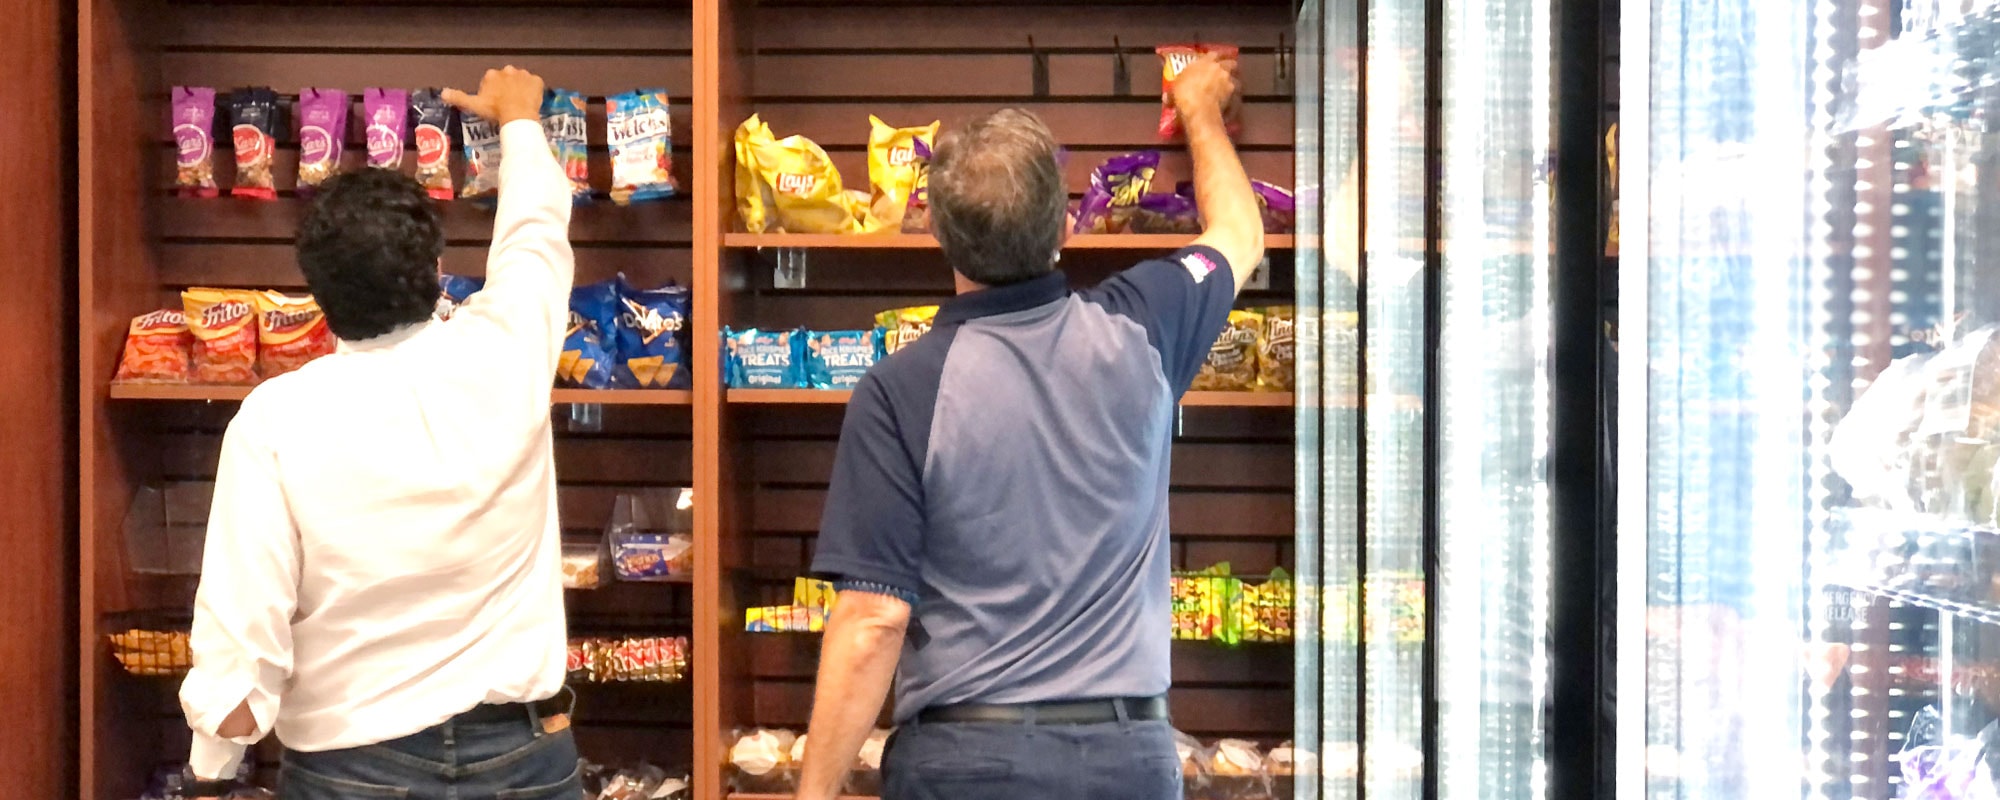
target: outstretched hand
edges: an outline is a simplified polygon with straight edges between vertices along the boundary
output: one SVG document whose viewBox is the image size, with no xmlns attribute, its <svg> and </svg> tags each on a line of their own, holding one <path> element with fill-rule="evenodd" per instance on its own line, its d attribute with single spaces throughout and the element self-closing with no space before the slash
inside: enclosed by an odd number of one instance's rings
<svg viewBox="0 0 2000 800">
<path fill-rule="evenodd" d="M 477 95 L 469 95 L 460 90 L 448 88 L 443 90 L 441 97 L 444 101 L 464 111 L 494 122 L 497 128 L 515 120 L 539 121 L 545 88 L 544 80 L 532 73 L 509 65 L 501 69 L 487 71 L 482 78 Z"/>
<path fill-rule="evenodd" d="M 1184 120 L 1209 119 L 1221 120 L 1224 111 L 1234 102 L 1240 86 L 1236 73 L 1237 63 L 1234 59 L 1225 59 L 1213 54 L 1202 56 L 1186 66 L 1173 80 L 1171 94 L 1176 109 Z"/>
</svg>

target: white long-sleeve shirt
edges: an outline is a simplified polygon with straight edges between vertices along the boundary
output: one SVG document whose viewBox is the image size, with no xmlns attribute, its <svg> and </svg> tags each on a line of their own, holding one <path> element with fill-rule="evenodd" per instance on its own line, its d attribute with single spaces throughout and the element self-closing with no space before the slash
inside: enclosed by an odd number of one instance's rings
<svg viewBox="0 0 2000 800">
<path fill-rule="evenodd" d="M 379 743 L 418 732 L 483 703 L 534 701 L 555 695 L 564 680 L 566 649 L 549 393 L 564 337 L 575 262 L 567 240 L 570 188 L 536 121 L 515 121 L 501 129 L 500 195 L 485 287 L 445 322 L 428 322 L 355 343 L 253 390 L 227 429 L 218 467 L 191 637 L 193 664 L 179 695 L 194 737 L 190 762 L 206 778 L 233 774 L 246 748 L 273 730 L 290 749 L 320 751 Z M 226 740 L 216 734 L 226 717 L 246 700 L 257 724 L 253 735 Z"/>
</svg>

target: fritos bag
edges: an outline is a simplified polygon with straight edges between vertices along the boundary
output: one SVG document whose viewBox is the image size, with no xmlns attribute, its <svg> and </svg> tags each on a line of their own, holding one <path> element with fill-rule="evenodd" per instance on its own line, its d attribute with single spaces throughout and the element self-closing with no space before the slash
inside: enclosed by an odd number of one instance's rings
<svg viewBox="0 0 2000 800">
<path fill-rule="evenodd" d="M 316 300 L 308 296 L 291 296 L 274 290 L 257 294 L 259 338 L 258 360 L 261 377 L 268 379 L 293 371 L 320 357 L 334 352 L 336 340 Z"/>
<path fill-rule="evenodd" d="M 402 89 L 368 88 L 363 93 L 363 120 L 368 166 L 398 170 L 403 162 L 409 103 L 408 92 Z"/>
<path fill-rule="evenodd" d="M 868 212 L 866 200 L 844 190 L 839 173 L 821 147 L 803 136 L 796 135 L 776 140 L 768 127 L 755 114 L 737 130 L 738 180 L 738 199 L 746 230 L 755 234 L 771 230 L 792 233 L 848 234 L 873 232 L 878 227 Z M 744 183 L 746 164 L 750 171 L 748 185 Z"/>
<path fill-rule="evenodd" d="M 1240 52 L 1236 45 L 1188 44 L 1163 45 L 1155 48 L 1163 64 L 1162 101 L 1163 105 L 1158 133 L 1162 139 L 1170 139 L 1181 132 L 1181 120 L 1172 98 L 1174 81 L 1187 66 L 1204 55 L 1216 55 L 1228 60 L 1236 59 Z M 1232 104 L 1225 110 L 1227 131 L 1233 136 L 1241 130 L 1239 111 L 1240 105 Z"/>
<path fill-rule="evenodd" d="M 302 91 L 298 107 L 300 148 L 297 187 L 301 192 L 309 193 L 337 173 L 344 146 L 349 110 L 348 94 L 338 90 L 315 88 L 307 88 Z"/>
<path fill-rule="evenodd" d="M 934 143 L 940 124 L 935 121 L 926 126 L 895 129 L 871 114 L 871 131 L 868 150 L 871 191 L 870 211 L 881 227 L 900 229 L 906 210 L 925 168 L 925 161 L 919 161 L 918 146 L 927 154 Z"/>
<path fill-rule="evenodd" d="M 256 310 L 257 292 L 207 288 L 192 288 L 183 292 L 183 308 L 186 320 L 194 338 L 190 379 L 193 383 L 215 385 L 254 385 L 258 380 L 256 368 L 259 335 Z"/>
<path fill-rule="evenodd" d="M 586 121 L 584 96 L 576 92 L 560 89 L 550 89 L 546 92 L 542 112 L 542 122 L 551 150 L 570 181 L 573 204 L 588 204 L 590 195 Z M 497 151 L 499 146 L 496 128 L 494 146 Z M 497 183 L 497 171 L 492 178 Z"/>
<path fill-rule="evenodd" d="M 620 206 L 674 196 L 678 188 L 672 173 L 672 137 L 668 95 L 662 89 L 647 89 L 617 95 L 607 99 L 607 133 L 613 169 L 612 201 Z"/>
<path fill-rule="evenodd" d="M 214 129 L 216 106 L 214 89 L 206 87 L 174 87 L 172 91 L 172 133 L 177 147 L 175 192 L 183 196 L 211 198 L 219 194 L 214 172 Z"/>
<path fill-rule="evenodd" d="M 279 123 L 279 109 L 276 95 L 267 87 L 241 89 L 234 93 L 229 101 L 232 124 L 232 139 L 235 152 L 236 176 L 231 192 L 232 196 L 260 199 L 276 199 L 273 169 L 275 150 L 275 136 Z"/>
<path fill-rule="evenodd" d="M 1243 391 L 1253 389 L 1257 383 L 1259 371 L 1258 340 L 1262 336 L 1263 316 L 1255 311 L 1240 310 L 1230 312 L 1227 326 L 1212 347 L 1206 360 L 1189 389 L 1201 391 Z"/>
<path fill-rule="evenodd" d="M 438 89 L 422 89 L 410 94 L 410 118 L 413 128 L 412 137 L 417 149 L 417 165 L 415 177 L 433 199 L 448 200 L 454 198 L 453 181 L 449 166 L 450 140 L 449 132 L 454 108 L 442 100 Z"/>
<path fill-rule="evenodd" d="M 616 357 L 614 332 L 620 303 L 619 290 L 616 279 L 575 287 L 570 298 L 570 321 L 559 363 L 557 376 L 561 385 L 589 389 L 607 389 L 612 387 L 612 378 Z"/>
<path fill-rule="evenodd" d="M 1257 388 L 1264 391 L 1292 391 L 1294 384 L 1294 308 L 1290 306 L 1275 306 L 1264 309 L 1264 323 L 1258 339 L 1258 373 Z"/>
<path fill-rule="evenodd" d="M 164 309 L 135 317 L 131 322 L 114 383 L 171 384 L 186 383 L 189 378 L 192 338 L 183 312 L 178 309 Z"/>
</svg>

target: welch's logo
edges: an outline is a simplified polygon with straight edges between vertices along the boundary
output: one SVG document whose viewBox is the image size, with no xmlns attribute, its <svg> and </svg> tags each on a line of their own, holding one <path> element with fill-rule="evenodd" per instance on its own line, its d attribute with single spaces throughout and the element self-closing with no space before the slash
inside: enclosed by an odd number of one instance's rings
<svg viewBox="0 0 2000 800">
<path fill-rule="evenodd" d="M 610 141 L 617 143 L 625 143 L 641 139 L 666 135 L 670 127 L 670 116 L 662 109 L 654 109 L 648 112 L 624 116 L 609 125 L 607 136 Z"/>
<path fill-rule="evenodd" d="M 779 174 L 774 189 L 778 192 L 804 196 L 812 193 L 818 182 L 818 176 L 809 174 Z"/>
</svg>

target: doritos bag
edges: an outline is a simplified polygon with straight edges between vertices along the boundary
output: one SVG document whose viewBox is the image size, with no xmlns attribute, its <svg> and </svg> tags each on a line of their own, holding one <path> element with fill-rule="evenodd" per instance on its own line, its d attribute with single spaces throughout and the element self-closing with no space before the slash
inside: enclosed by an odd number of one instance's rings
<svg viewBox="0 0 2000 800">
<path fill-rule="evenodd" d="M 448 274 L 440 275 L 440 285 L 441 291 L 437 311 L 438 319 L 449 319 L 458 307 L 466 302 L 470 296 L 483 289 L 485 278 Z"/>
<path fill-rule="evenodd" d="M 1178 75 L 1192 62 L 1204 55 L 1216 55 L 1226 60 L 1233 60 L 1238 57 L 1239 47 L 1232 45 L 1196 44 L 1163 45 L 1155 48 L 1163 63 L 1162 111 L 1158 133 L 1162 139 L 1169 139 L 1181 132 L 1181 120 L 1172 98 L 1173 84 Z M 1225 110 L 1227 131 L 1233 136 L 1240 131 L 1239 104 L 1232 104 Z"/>
<path fill-rule="evenodd" d="M 739 211 L 743 213 L 746 230 L 755 234 L 769 230 L 792 233 L 847 234 L 872 232 L 878 227 L 868 213 L 865 199 L 843 189 L 840 175 L 822 148 L 805 137 L 796 135 L 780 140 L 774 139 L 769 127 L 754 116 L 738 129 L 737 142 L 739 173 Z M 747 164 L 752 172 L 749 185 L 743 185 L 743 168 Z"/>
<path fill-rule="evenodd" d="M 320 308 L 312 297 L 296 297 L 273 291 L 257 294 L 259 329 L 259 370 L 262 377 L 268 379 L 294 370 L 317 358 L 335 352 L 336 340 Z"/>
<path fill-rule="evenodd" d="M 573 288 L 570 303 L 570 320 L 557 372 L 558 381 L 565 386 L 592 389 L 611 388 L 615 360 L 614 345 L 608 337 L 614 329 L 620 297 L 617 281 L 613 280 Z"/>
<path fill-rule="evenodd" d="M 621 282 L 618 316 L 615 329 L 617 364 L 612 380 L 618 388 L 641 389 L 687 389 L 690 385 L 687 350 L 684 340 L 690 297 L 688 289 L 670 284 L 656 289 L 636 289 Z"/>
<path fill-rule="evenodd" d="M 259 333 L 256 318 L 256 292 L 206 288 L 190 288 L 182 294 L 184 315 L 195 340 L 192 355 L 191 381 L 198 384 L 223 385 L 254 385 L 258 380 L 256 364 Z"/>
<path fill-rule="evenodd" d="M 918 156 L 919 144 L 927 154 L 934 142 L 940 123 L 936 121 L 926 126 L 895 128 L 870 115 L 871 131 L 868 150 L 871 191 L 870 212 L 881 227 L 900 229 L 905 212 L 924 167 Z"/>
<path fill-rule="evenodd" d="M 114 383 L 186 383 L 189 379 L 192 338 L 183 311 L 178 309 L 164 309 L 136 317 L 131 322 Z"/>
<path fill-rule="evenodd" d="M 1254 388 L 1258 379 L 1258 341 L 1262 333 L 1263 315 L 1252 311 L 1231 311 L 1228 318 L 1228 325 L 1212 346 L 1206 361 L 1193 381 L 1189 389 L 1201 391 L 1242 391 Z"/>
</svg>

